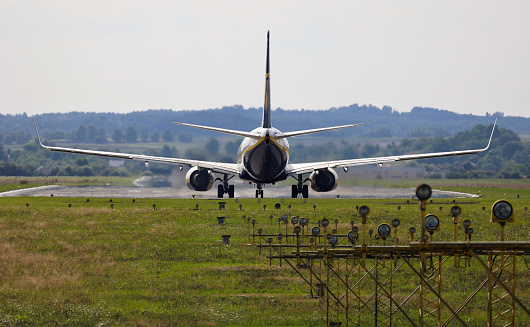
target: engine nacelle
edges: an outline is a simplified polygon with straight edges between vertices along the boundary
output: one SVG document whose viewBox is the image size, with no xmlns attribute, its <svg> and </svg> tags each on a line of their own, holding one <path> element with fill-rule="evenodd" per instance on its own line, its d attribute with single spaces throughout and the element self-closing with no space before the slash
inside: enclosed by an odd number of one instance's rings
<svg viewBox="0 0 530 327">
<path fill-rule="evenodd" d="M 338 175 L 333 169 L 329 168 L 327 169 L 319 169 L 312 172 L 310 176 L 311 186 L 312 189 L 317 192 L 328 192 L 334 190 L 338 185 Z"/>
<path fill-rule="evenodd" d="M 186 185 L 189 189 L 197 191 L 206 191 L 210 190 L 213 186 L 215 178 L 214 179 L 214 174 L 207 169 L 197 167 L 193 167 L 186 173 Z"/>
</svg>

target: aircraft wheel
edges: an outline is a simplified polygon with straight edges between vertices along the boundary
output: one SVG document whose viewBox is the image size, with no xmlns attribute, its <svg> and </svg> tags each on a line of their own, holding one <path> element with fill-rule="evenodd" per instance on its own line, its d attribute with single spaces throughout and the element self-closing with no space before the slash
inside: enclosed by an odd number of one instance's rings
<svg viewBox="0 0 530 327">
<path fill-rule="evenodd" d="M 230 198 L 234 198 L 234 185 L 229 185 L 228 190 L 229 199 Z"/>
<path fill-rule="evenodd" d="M 292 185 L 292 198 L 297 198 L 298 193 L 298 189 L 297 185 Z"/>
<path fill-rule="evenodd" d="M 218 187 L 218 198 L 223 198 L 224 192 L 224 188 L 222 184 L 219 184 Z"/>
<path fill-rule="evenodd" d="M 303 199 L 304 198 L 308 198 L 309 191 L 308 190 L 308 185 L 303 185 L 302 190 Z"/>
</svg>

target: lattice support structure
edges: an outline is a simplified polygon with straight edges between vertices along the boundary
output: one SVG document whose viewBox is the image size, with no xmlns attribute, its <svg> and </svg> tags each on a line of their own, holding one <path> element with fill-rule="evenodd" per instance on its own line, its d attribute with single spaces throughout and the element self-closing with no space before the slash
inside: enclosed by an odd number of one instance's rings
<svg viewBox="0 0 530 327">
<path fill-rule="evenodd" d="M 392 326 L 392 286 L 393 264 L 393 260 L 385 255 L 378 255 L 376 258 L 376 267 L 375 274 L 377 282 L 375 285 L 375 322 L 376 326 Z M 386 289 L 386 292 L 382 289 Z"/>
<path fill-rule="evenodd" d="M 441 307 L 442 303 L 440 298 L 441 294 L 442 274 L 442 255 L 440 255 L 429 253 L 425 261 L 425 267 L 420 267 L 420 271 L 423 271 L 422 278 L 420 278 L 420 303 L 419 307 L 420 315 L 420 326 L 441 326 Z M 437 296 L 427 285 L 427 283 L 439 294 Z"/>
<path fill-rule="evenodd" d="M 488 283 L 488 326 L 515 326 L 515 299 L 489 274 Z M 489 267 L 492 273 L 515 295 L 516 283 L 515 266 L 516 268 L 516 256 L 513 252 L 510 254 L 503 253 L 495 255 L 490 251 L 488 254 Z"/>
</svg>

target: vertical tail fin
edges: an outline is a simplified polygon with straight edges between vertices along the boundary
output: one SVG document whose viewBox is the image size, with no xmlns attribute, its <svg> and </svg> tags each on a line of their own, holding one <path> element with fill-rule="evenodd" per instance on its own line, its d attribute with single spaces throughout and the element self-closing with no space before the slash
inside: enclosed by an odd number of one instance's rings
<svg viewBox="0 0 530 327">
<path fill-rule="evenodd" d="M 266 74 L 265 97 L 263 110 L 263 114 L 262 127 L 265 128 L 271 128 L 271 118 L 270 95 L 270 81 L 269 76 L 270 78 L 269 57 L 269 32 L 268 30 L 267 37 L 267 46 L 266 69 Z"/>
</svg>

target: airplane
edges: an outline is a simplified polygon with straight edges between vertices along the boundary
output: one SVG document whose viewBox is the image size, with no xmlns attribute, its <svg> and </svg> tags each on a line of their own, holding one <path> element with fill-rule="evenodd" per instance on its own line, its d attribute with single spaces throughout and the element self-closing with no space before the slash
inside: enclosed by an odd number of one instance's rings
<svg viewBox="0 0 530 327">
<path fill-rule="evenodd" d="M 487 146 L 482 149 L 391 156 L 303 163 L 289 163 L 289 145 L 286 138 L 363 125 L 362 123 L 344 125 L 289 132 L 282 132 L 272 126 L 271 116 L 269 51 L 269 31 L 267 33 L 266 73 L 265 78 L 265 95 L 261 127 L 256 128 L 249 132 L 175 122 L 174 124 L 234 135 L 244 137 L 237 154 L 237 164 L 152 156 L 49 146 L 43 144 L 38 133 L 35 117 L 34 122 L 38 141 L 43 148 L 53 151 L 143 161 L 147 167 L 152 162 L 178 165 L 180 170 L 185 166 L 190 168 L 187 172 L 185 182 L 188 188 L 195 191 L 209 191 L 217 180 L 221 182 L 218 186 L 218 198 L 222 198 L 226 193 L 230 199 L 234 197 L 234 185 L 228 182 L 235 176 L 256 185 L 256 198 L 263 197 L 263 185 L 284 181 L 290 176 L 297 180 L 292 186 L 291 198 L 297 198 L 300 193 L 304 199 L 309 197 L 309 187 L 306 182 L 310 183 L 312 190 L 318 192 L 328 192 L 336 189 L 338 182 L 338 176 L 334 168 L 342 168 L 347 171 L 348 167 L 373 164 L 377 164 L 381 168 L 386 163 L 408 160 L 433 158 L 474 154 L 485 151 L 489 148 L 496 124 L 495 120 Z M 223 176 L 216 178 L 214 174 Z"/>
</svg>

